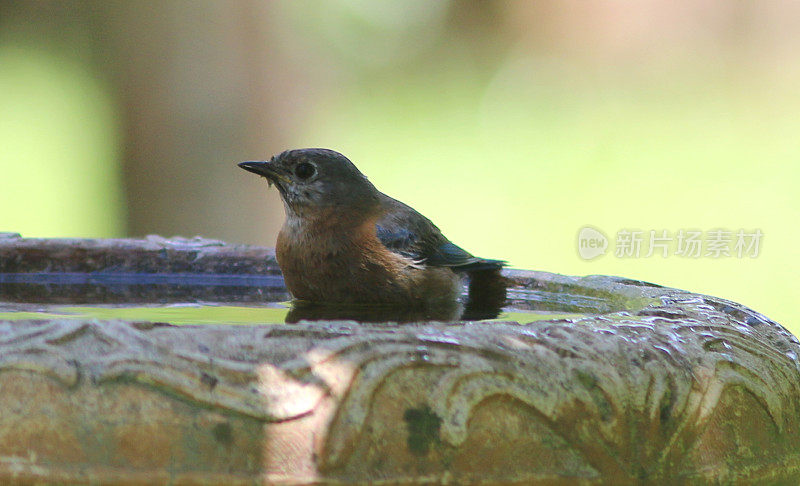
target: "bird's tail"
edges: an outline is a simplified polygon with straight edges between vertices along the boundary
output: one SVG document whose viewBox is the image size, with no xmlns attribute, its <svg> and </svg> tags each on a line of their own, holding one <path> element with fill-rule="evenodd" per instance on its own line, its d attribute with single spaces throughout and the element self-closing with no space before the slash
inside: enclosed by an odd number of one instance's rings
<svg viewBox="0 0 800 486">
<path fill-rule="evenodd" d="M 459 272 L 467 272 L 469 273 L 477 271 L 490 270 L 499 270 L 506 266 L 508 262 L 501 260 L 475 258 L 474 260 L 467 263 L 452 267 L 452 270 Z"/>
</svg>

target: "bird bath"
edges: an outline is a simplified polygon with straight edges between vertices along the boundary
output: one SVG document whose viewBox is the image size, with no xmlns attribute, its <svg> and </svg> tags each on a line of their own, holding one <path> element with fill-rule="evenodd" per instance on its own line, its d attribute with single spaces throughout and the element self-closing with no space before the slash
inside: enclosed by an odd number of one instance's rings
<svg viewBox="0 0 800 486">
<path fill-rule="evenodd" d="M 0 474 L 0 482 L 206 484 L 385 482 L 506 482 L 544 484 L 708 483 L 745 481 L 794 484 L 800 481 L 800 343 L 780 325 L 749 309 L 726 300 L 614 277 L 571 277 L 540 272 L 506 271 L 508 301 L 498 314 L 470 320 L 434 319 L 454 314 L 397 314 L 346 310 L 290 305 L 272 250 L 198 239 L 92 240 L 37 240 L 8 235 L 0 238 Z"/>
</svg>

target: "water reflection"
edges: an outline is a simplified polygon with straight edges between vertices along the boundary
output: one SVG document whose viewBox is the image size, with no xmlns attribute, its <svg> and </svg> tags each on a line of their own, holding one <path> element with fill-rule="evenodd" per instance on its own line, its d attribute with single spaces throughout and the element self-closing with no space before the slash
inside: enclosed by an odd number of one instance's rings
<svg viewBox="0 0 800 486">
<path fill-rule="evenodd" d="M 351 320 L 364 323 L 402 323 L 432 321 L 448 322 L 488 320 L 502 318 L 522 322 L 580 314 L 609 312 L 613 303 L 603 296 L 576 294 L 565 288 L 546 289 L 529 287 L 523 281 L 512 281 L 493 271 L 475 272 L 459 301 L 433 306 L 415 307 L 315 304 L 304 302 L 287 303 L 291 298 L 284 288 L 280 275 L 180 274 L 74 273 L 0 273 L 0 305 L 0 319 L 18 319 L 31 310 L 31 305 L 39 306 L 33 312 L 51 311 L 77 318 L 81 316 L 106 319 L 160 320 L 184 324 L 229 323 L 258 324 L 323 320 Z"/>
<path fill-rule="evenodd" d="M 300 301 L 295 301 L 286 317 L 286 323 L 296 323 L 303 320 L 352 320 L 364 323 L 406 323 L 432 321 L 450 322 L 465 320 L 484 320 L 498 318 L 506 302 L 506 294 L 510 281 L 502 276 L 498 270 L 472 272 L 463 301 L 456 301 L 416 307 L 388 305 L 359 305 L 325 304 Z"/>
<path fill-rule="evenodd" d="M 280 276 L 268 275 L 184 274 L 109 273 L 73 273 L 63 272 L 53 273 L 38 272 L 34 273 L 12 273 L 0 274 L 0 300 L 7 302 L 73 304 L 109 304 L 199 302 L 257 303 L 282 302 L 291 298 L 283 285 L 283 280 Z"/>
<path fill-rule="evenodd" d="M 225 283 L 238 285 L 220 285 L 219 279 L 210 287 L 187 281 L 185 285 L 157 283 L 149 276 L 150 284 L 123 285 L 122 281 L 106 282 L 102 285 L 88 285 L 82 276 L 78 284 L 71 278 L 45 279 L 47 283 L 25 276 L 29 283 L 3 281 L 0 273 L 0 320 L 47 319 L 76 319 L 121 320 L 136 322 L 159 322 L 184 325 L 223 324 L 261 325 L 307 321 L 347 320 L 365 323 L 390 323 L 475 321 L 496 319 L 524 323 L 544 320 L 581 318 L 584 312 L 592 313 L 593 306 L 578 312 L 581 303 L 592 306 L 597 304 L 568 293 L 529 289 L 522 289 L 520 284 L 490 276 L 474 278 L 459 301 L 436 306 L 416 307 L 317 304 L 298 301 L 290 302 L 288 294 L 278 286 L 246 285 L 239 285 L 241 279 Z"/>
<path fill-rule="evenodd" d="M 461 318 L 463 320 L 476 320 L 495 319 L 500 313 L 502 308 L 507 302 L 507 290 L 512 283 L 509 279 L 502 276 L 499 270 L 485 270 L 471 272 L 466 301 Z"/>
<path fill-rule="evenodd" d="M 431 321 L 450 322 L 460 320 L 464 307 L 459 301 L 437 306 L 415 307 L 387 305 L 330 304 L 299 301 L 295 301 L 286 316 L 285 323 L 297 323 L 301 321 L 338 320 L 350 320 L 362 323 L 405 323 Z"/>
<path fill-rule="evenodd" d="M 210 302 L 250 304 L 267 304 L 291 300 L 280 276 L 261 276 L 206 274 L 64 273 L 19 273 L 15 274 L 0 274 L 0 300 L 5 302 L 73 305 L 77 304 L 94 305 Z M 360 322 L 394 322 L 399 323 L 433 321 L 483 320 L 497 318 L 505 304 L 508 281 L 496 271 L 474 272 L 463 298 L 459 301 L 417 307 L 382 305 L 342 305 L 295 302 L 285 318 L 286 323 L 294 323 L 303 320 L 354 320 Z"/>
</svg>

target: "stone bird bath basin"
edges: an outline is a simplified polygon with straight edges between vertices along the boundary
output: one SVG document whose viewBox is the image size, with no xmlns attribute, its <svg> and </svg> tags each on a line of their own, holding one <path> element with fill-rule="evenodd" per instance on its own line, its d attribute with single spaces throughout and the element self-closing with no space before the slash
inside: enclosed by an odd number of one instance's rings
<svg viewBox="0 0 800 486">
<path fill-rule="evenodd" d="M 5 234 L 0 245 L 0 483 L 248 484 L 407 483 L 623 484 L 800 483 L 800 343 L 783 327 L 758 313 L 730 301 L 641 282 L 603 276 L 573 277 L 537 272 L 507 271 L 509 304 L 498 320 L 361 324 L 348 320 L 250 323 L 174 323 L 167 320 L 53 315 L 53 306 L 74 303 L 86 306 L 177 301 L 267 305 L 287 299 L 272 250 L 196 239 L 94 240 L 33 240 Z M 543 313 L 536 319 L 514 319 L 532 312 Z"/>
</svg>

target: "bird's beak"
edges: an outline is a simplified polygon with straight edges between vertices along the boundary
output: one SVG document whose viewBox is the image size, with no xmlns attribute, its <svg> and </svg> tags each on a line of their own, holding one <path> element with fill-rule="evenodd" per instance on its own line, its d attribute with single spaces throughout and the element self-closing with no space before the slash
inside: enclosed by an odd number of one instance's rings
<svg viewBox="0 0 800 486">
<path fill-rule="evenodd" d="M 247 161 L 238 164 L 238 166 L 245 170 L 266 178 L 267 178 L 269 186 L 273 183 L 287 183 L 291 181 L 282 170 L 275 166 L 275 164 L 267 161 Z"/>
</svg>

